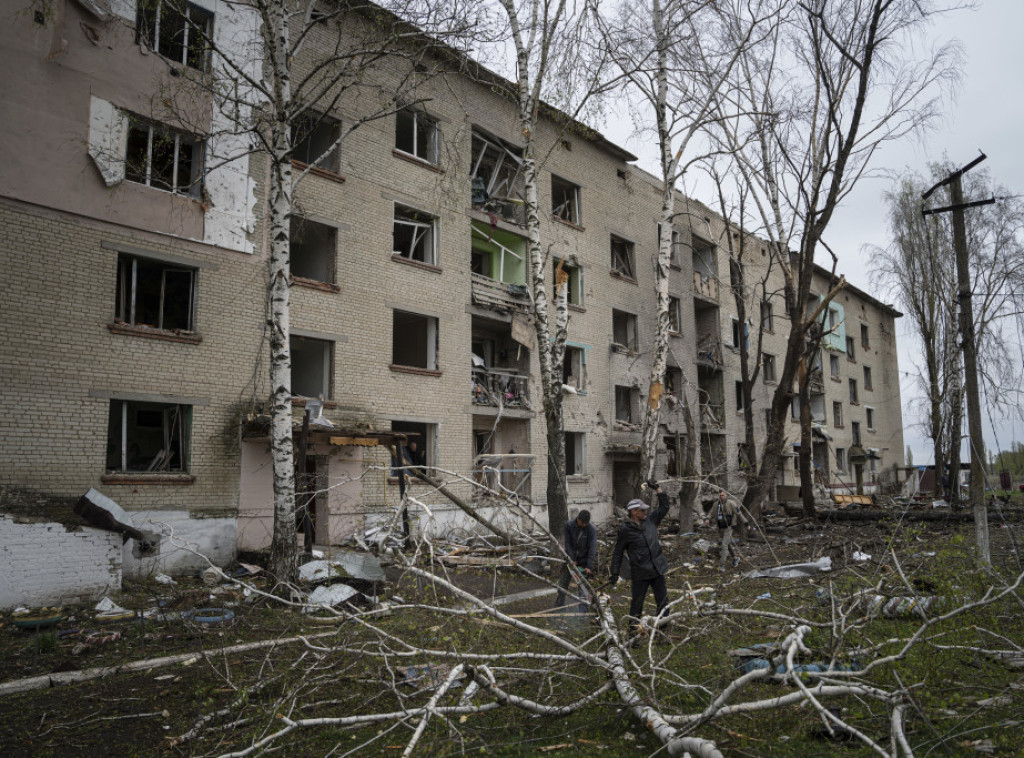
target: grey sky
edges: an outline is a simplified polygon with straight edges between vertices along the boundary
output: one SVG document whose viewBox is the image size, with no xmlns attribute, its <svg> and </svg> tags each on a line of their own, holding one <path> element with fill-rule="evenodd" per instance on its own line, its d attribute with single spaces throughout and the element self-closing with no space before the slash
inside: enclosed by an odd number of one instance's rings
<svg viewBox="0 0 1024 758">
<path fill-rule="evenodd" d="M 1020 83 L 1024 73 L 1024 42 L 1020 41 L 1024 23 L 1024 0 L 983 0 L 975 9 L 957 10 L 937 20 L 929 31 L 930 40 L 922 40 L 922 46 L 959 38 L 964 48 L 964 78 L 955 101 L 944 103 L 945 115 L 924 138 L 907 138 L 887 145 L 874 157 L 873 168 L 876 176 L 864 178 L 835 214 L 825 239 L 840 257 L 840 269 L 851 283 L 887 302 L 892 300 L 872 282 L 865 246 L 887 244 L 886 210 L 881 196 L 892 184 L 891 176 L 908 168 L 923 172 L 929 162 L 945 157 L 960 166 L 984 151 L 989 158 L 984 164 L 996 182 L 1024 194 L 1024 152 L 1019 145 L 1024 124 L 1024 90 Z M 897 324 L 900 353 L 906 443 L 912 447 L 916 465 L 931 462 L 930 445 L 915 424 L 920 419 L 909 403 L 913 390 L 906 374 L 916 371 L 917 354 L 906 335 L 906 321 Z M 604 129 L 608 136 L 640 156 L 640 166 L 658 175 L 659 171 L 650 136 L 631 136 L 632 126 L 624 117 L 618 123 L 610 122 Z M 1007 449 L 1011 441 L 1024 439 L 1022 427 L 985 424 L 988 448 Z M 685 187 L 687 193 L 710 202 L 712 196 L 698 185 Z"/>
</svg>

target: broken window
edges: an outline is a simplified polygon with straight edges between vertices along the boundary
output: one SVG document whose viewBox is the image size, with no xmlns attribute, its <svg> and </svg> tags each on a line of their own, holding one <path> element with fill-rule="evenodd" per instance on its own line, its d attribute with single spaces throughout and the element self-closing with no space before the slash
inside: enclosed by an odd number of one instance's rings
<svg viewBox="0 0 1024 758">
<path fill-rule="evenodd" d="M 669 330 L 677 334 L 681 332 L 681 307 L 680 298 L 669 296 L 668 311 Z"/>
<path fill-rule="evenodd" d="M 477 207 L 484 206 L 488 210 L 505 219 L 517 223 L 525 221 L 523 211 L 525 207 L 525 184 L 522 172 L 522 161 L 521 152 L 500 140 L 486 135 L 474 128 L 472 138 L 472 206 Z"/>
<path fill-rule="evenodd" d="M 566 461 L 565 472 L 567 476 L 580 476 L 585 475 L 585 434 L 578 432 L 565 432 L 565 457 Z"/>
<path fill-rule="evenodd" d="M 335 284 L 336 247 L 337 233 L 334 227 L 293 215 L 290 224 L 290 269 L 293 276 L 330 284 Z"/>
<path fill-rule="evenodd" d="M 864 366 L 864 389 L 867 391 L 871 391 L 873 388 L 872 375 L 871 368 L 867 366 Z"/>
<path fill-rule="evenodd" d="M 866 422 L 868 431 L 873 431 L 875 428 L 875 417 L 874 408 L 870 407 L 866 407 Z"/>
<path fill-rule="evenodd" d="M 582 273 L 581 268 L 577 265 L 570 263 L 558 258 L 553 258 L 553 279 L 557 293 L 558 273 L 558 269 L 560 265 L 562 270 L 568 277 L 566 281 L 567 288 L 567 302 L 572 305 L 583 306 L 582 283 Z"/>
<path fill-rule="evenodd" d="M 833 401 L 833 423 L 836 428 L 843 428 L 843 418 L 842 403 L 838 401 Z"/>
<path fill-rule="evenodd" d="M 767 383 L 776 382 L 776 359 L 774 355 L 768 354 L 763 354 L 762 359 L 763 381 Z"/>
<path fill-rule="evenodd" d="M 638 348 L 637 337 L 637 316 L 626 312 L 613 309 L 613 343 L 631 351 L 636 351 Z"/>
<path fill-rule="evenodd" d="M 773 307 L 771 303 L 767 302 L 762 302 L 760 307 L 761 319 L 761 327 L 763 331 L 771 333 L 774 332 L 773 323 Z"/>
<path fill-rule="evenodd" d="M 393 344 L 392 365 L 424 369 L 433 371 L 438 369 L 437 355 L 438 349 L 438 322 L 436 318 L 398 310 L 393 310 Z"/>
<path fill-rule="evenodd" d="M 840 322 L 840 317 L 838 309 L 830 307 L 828 310 L 828 332 L 834 332 L 838 329 Z"/>
<path fill-rule="evenodd" d="M 858 393 L 857 380 L 852 378 L 849 381 L 849 398 L 851 403 L 855 404 L 859 402 Z"/>
<path fill-rule="evenodd" d="M 836 448 L 835 454 L 836 468 L 838 472 L 846 472 L 846 450 L 843 448 Z"/>
<path fill-rule="evenodd" d="M 203 172 L 203 141 L 192 135 L 141 119 L 135 116 L 130 116 L 125 163 L 125 178 L 130 181 L 165 190 L 197 197 L 201 195 Z"/>
<path fill-rule="evenodd" d="M 393 237 L 393 254 L 412 260 L 432 265 L 436 265 L 436 218 L 429 214 L 396 203 L 394 214 Z"/>
<path fill-rule="evenodd" d="M 206 70 L 208 57 L 208 43 L 212 30 L 213 14 L 192 4 L 175 0 L 143 0 L 138 5 L 136 26 L 137 40 L 171 61 L 200 70 Z"/>
<path fill-rule="evenodd" d="M 794 420 L 799 420 L 801 413 L 801 403 L 799 395 L 794 395 L 791 399 L 791 418 Z"/>
<path fill-rule="evenodd" d="M 740 348 L 743 331 L 742 326 L 737 317 L 732 317 L 731 322 L 731 332 L 732 346 L 735 348 Z"/>
<path fill-rule="evenodd" d="M 490 228 L 485 224 L 477 221 L 471 221 L 471 238 L 472 242 L 471 267 L 472 272 L 507 284 L 524 285 L 526 281 L 526 243 L 524 238 L 500 229 Z"/>
<path fill-rule="evenodd" d="M 861 346 L 866 350 L 870 348 L 869 331 L 869 327 L 865 324 L 861 324 L 860 327 L 861 342 Z"/>
<path fill-rule="evenodd" d="M 586 357 L 584 348 L 570 346 L 566 345 L 563 363 L 563 384 L 573 388 L 580 392 L 584 391 L 585 387 Z"/>
<path fill-rule="evenodd" d="M 745 408 L 745 400 L 743 388 L 743 382 L 740 380 L 735 380 L 735 405 L 737 411 L 743 411 Z"/>
<path fill-rule="evenodd" d="M 840 361 L 838 356 L 834 355 L 830 355 L 830 368 L 831 378 L 837 381 L 841 379 L 840 370 Z"/>
<path fill-rule="evenodd" d="M 290 339 L 292 388 L 292 395 L 313 398 L 332 398 L 332 379 L 333 351 L 334 343 L 330 341 L 299 336 L 293 334 Z"/>
<path fill-rule="evenodd" d="M 404 108 L 396 113 L 396 127 L 395 148 L 400 151 L 416 157 L 429 163 L 436 164 L 439 158 L 438 143 L 438 123 L 435 119 L 420 111 L 410 108 Z"/>
<path fill-rule="evenodd" d="M 847 357 L 851 360 L 855 360 L 855 345 L 853 337 L 847 336 L 846 339 L 846 349 Z"/>
<path fill-rule="evenodd" d="M 576 225 L 581 225 L 580 204 L 580 186 L 558 176 L 552 175 L 552 216 Z"/>
<path fill-rule="evenodd" d="M 294 120 L 292 128 L 292 160 L 306 165 L 315 166 L 321 169 L 335 173 L 339 171 L 339 155 L 340 121 L 330 116 L 313 112 L 309 112 Z"/>
<path fill-rule="evenodd" d="M 712 242 L 703 239 L 694 234 L 691 236 L 692 258 L 692 265 L 694 272 L 698 274 L 705 279 L 717 276 L 716 248 Z"/>
<path fill-rule="evenodd" d="M 852 442 L 853 445 L 861 445 L 860 422 L 851 422 Z"/>
<path fill-rule="evenodd" d="M 437 425 L 433 424 L 395 420 L 390 423 L 392 432 L 407 435 L 407 440 L 402 446 L 403 462 L 407 465 L 415 465 L 431 467 L 436 465 Z"/>
<path fill-rule="evenodd" d="M 146 326 L 168 331 L 193 331 L 196 270 L 175 264 L 123 254 L 118 257 L 118 272 L 116 290 L 116 320 L 122 323 L 139 326 Z"/>
<path fill-rule="evenodd" d="M 629 386 L 615 386 L 615 412 L 617 421 L 629 424 L 633 424 L 637 423 L 638 403 L 639 394 L 637 389 Z"/>
<path fill-rule="evenodd" d="M 631 279 L 635 279 L 634 254 L 634 243 L 612 234 L 610 239 L 611 261 L 611 267 L 612 273 Z"/>
<path fill-rule="evenodd" d="M 106 469 L 113 472 L 187 472 L 188 438 L 190 428 L 191 406 L 174 404 L 112 400 L 110 404 Z"/>
</svg>

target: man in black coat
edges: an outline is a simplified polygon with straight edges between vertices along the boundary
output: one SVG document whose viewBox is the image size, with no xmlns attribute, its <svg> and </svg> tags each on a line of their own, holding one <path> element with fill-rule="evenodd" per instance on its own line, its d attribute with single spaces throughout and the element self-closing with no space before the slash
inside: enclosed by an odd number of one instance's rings
<svg viewBox="0 0 1024 758">
<path fill-rule="evenodd" d="M 629 614 L 631 618 L 630 626 L 635 632 L 642 614 L 644 601 L 649 587 L 653 589 L 658 615 L 662 613 L 668 601 L 665 577 L 669 568 L 657 535 L 657 527 L 669 510 L 668 497 L 655 482 L 648 485 L 656 491 L 659 506 L 648 516 L 649 505 L 638 499 L 631 500 L 627 505 L 628 518 L 619 526 L 612 558 L 611 581 L 613 586 L 618 580 L 624 551 L 629 555 L 632 580 L 632 594 Z"/>
<path fill-rule="evenodd" d="M 592 573 L 596 565 L 596 555 L 597 541 L 595 527 L 590 523 L 591 516 L 588 510 L 581 510 L 577 517 L 566 522 L 564 529 L 564 548 L 570 562 L 589 577 Z M 562 568 L 559 580 L 559 588 L 556 600 L 556 608 L 564 605 L 566 593 L 571 579 L 569 563 L 565 563 Z M 580 591 L 584 591 L 581 586 Z"/>
</svg>

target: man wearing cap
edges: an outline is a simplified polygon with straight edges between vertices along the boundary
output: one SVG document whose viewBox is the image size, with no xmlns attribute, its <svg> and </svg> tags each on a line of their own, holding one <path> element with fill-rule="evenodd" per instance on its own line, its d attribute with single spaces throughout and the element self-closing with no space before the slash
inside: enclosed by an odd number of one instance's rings
<svg viewBox="0 0 1024 758">
<path fill-rule="evenodd" d="M 668 497 L 655 481 L 647 485 L 657 493 L 658 507 L 648 516 L 649 507 L 643 500 L 633 499 L 627 505 L 627 518 L 619 527 L 613 552 L 611 570 L 611 582 L 613 586 L 618 581 L 623 552 L 628 553 L 632 578 L 630 614 L 631 619 L 630 626 L 635 632 L 641 618 L 648 587 L 653 588 L 658 614 L 662 613 L 668 601 L 665 576 L 669 568 L 658 538 L 657 527 L 669 510 Z"/>
<path fill-rule="evenodd" d="M 563 565 L 559 581 L 559 589 L 556 599 L 556 607 L 563 606 L 567 590 L 571 579 L 569 561 L 589 577 L 592 573 L 596 565 L 596 554 L 597 544 L 596 531 L 591 522 L 591 515 L 588 510 L 581 510 L 575 519 L 567 521 L 564 528 L 564 548 L 569 562 Z"/>
</svg>

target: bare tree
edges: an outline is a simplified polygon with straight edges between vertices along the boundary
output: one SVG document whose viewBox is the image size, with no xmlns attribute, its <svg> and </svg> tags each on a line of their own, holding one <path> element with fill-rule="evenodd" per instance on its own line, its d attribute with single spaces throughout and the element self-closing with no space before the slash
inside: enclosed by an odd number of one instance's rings
<svg viewBox="0 0 1024 758">
<path fill-rule="evenodd" d="M 807 357 L 807 335 L 836 291 L 834 287 L 815 308 L 810 299 L 816 256 L 836 208 L 870 167 L 872 157 L 880 144 L 926 125 L 936 111 L 937 86 L 956 78 L 955 48 L 946 45 L 921 61 L 908 56 L 912 41 L 937 10 L 933 3 L 910 0 L 872 0 L 860 3 L 834 3 L 818 0 L 789 6 L 786 22 L 744 55 L 730 108 L 734 118 L 719 120 L 722 144 L 732 155 L 760 222 L 757 232 L 764 235 L 784 281 L 784 303 L 791 327 L 777 390 L 773 396 L 767 440 L 757 473 L 750 481 L 744 501 L 756 514 L 779 465 L 785 437 L 785 420 L 800 365 Z"/>
<path fill-rule="evenodd" d="M 895 189 L 886 194 L 892 240 L 888 248 L 871 248 L 876 283 L 887 287 L 907 314 L 922 356 L 916 377 L 925 408 L 925 427 L 932 442 L 935 471 L 935 493 L 958 503 L 960 490 L 956 483 L 960 460 L 964 396 L 958 331 L 957 282 L 949 217 L 921 214 L 921 192 L 950 171 L 947 165 L 934 164 L 928 178 L 913 174 L 903 176 Z M 1003 187 L 993 187 L 987 171 L 965 176 L 965 193 L 974 200 L 990 196 L 992 191 L 1001 198 L 998 204 L 973 208 L 966 218 L 980 374 L 989 404 L 996 416 L 1019 415 L 1022 377 L 1016 369 L 1020 358 L 1014 327 L 1021 309 L 1019 293 L 1024 276 L 1024 205 Z"/>
<path fill-rule="evenodd" d="M 676 211 L 677 189 L 689 168 L 707 155 L 706 144 L 698 142 L 712 120 L 722 111 L 719 101 L 742 52 L 772 13 L 770 3 L 752 2 L 709 3 L 705 0 L 652 0 L 648 3 L 621 7 L 613 23 L 604 24 L 604 41 L 630 87 L 653 113 L 661 173 L 662 194 L 658 228 L 659 238 L 657 258 L 653 261 L 657 315 L 647 397 L 641 431 L 641 479 L 649 480 L 654 477 L 672 319 L 670 315 L 669 270 L 678 249 L 675 223 L 688 210 Z M 691 405 L 680 408 L 687 417 L 688 444 L 695 446 Z M 680 512 L 688 510 L 693 488 L 680 495 Z M 696 456 L 691 448 L 687 457 L 692 461 Z"/>
<path fill-rule="evenodd" d="M 549 532 L 559 536 L 568 515 L 565 476 L 565 445 L 562 386 L 568 319 L 568 275 L 560 266 L 556 273 L 555 302 L 549 303 L 545 271 L 549 250 L 545 248 L 539 203 L 539 186 L 542 168 L 554 145 L 541 142 L 541 118 L 557 132 L 570 127 L 600 89 L 601 55 L 591 59 L 588 52 L 596 49 L 590 39 L 593 29 L 586 9 L 564 0 L 551 3 L 540 0 L 499 0 L 508 23 L 515 60 L 514 85 L 509 93 L 515 103 L 520 131 L 524 185 L 526 248 L 529 261 L 529 283 L 540 370 L 540 375 L 548 452 L 546 496 Z M 557 113 L 552 106 L 563 109 Z"/>
</svg>

